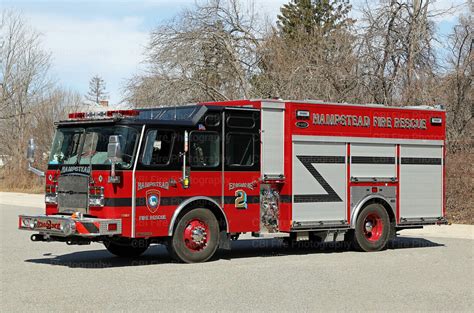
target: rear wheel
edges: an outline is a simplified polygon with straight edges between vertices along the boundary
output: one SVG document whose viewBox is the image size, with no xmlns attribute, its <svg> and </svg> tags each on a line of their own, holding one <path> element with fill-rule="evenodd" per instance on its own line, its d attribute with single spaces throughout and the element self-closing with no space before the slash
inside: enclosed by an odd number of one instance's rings
<svg viewBox="0 0 474 313">
<path fill-rule="evenodd" d="M 179 261 L 187 263 L 194 263 L 207 261 L 213 256 L 217 249 L 219 240 L 219 227 L 217 219 L 212 212 L 206 209 L 198 208 L 190 211 L 183 216 L 178 222 L 176 226 L 167 248 L 173 258 Z"/>
<path fill-rule="evenodd" d="M 149 242 L 145 240 L 128 240 L 126 241 L 110 241 L 104 242 L 104 245 L 109 252 L 117 256 L 122 257 L 136 257 L 141 255 L 147 250 L 149 246 Z"/>
<path fill-rule="evenodd" d="M 373 203 L 366 206 L 359 215 L 356 222 L 355 229 L 352 235 L 353 243 L 355 249 L 361 251 L 379 251 L 385 248 L 391 235 L 391 228 L 392 226 L 388 214 L 383 206 L 378 203 Z"/>
</svg>

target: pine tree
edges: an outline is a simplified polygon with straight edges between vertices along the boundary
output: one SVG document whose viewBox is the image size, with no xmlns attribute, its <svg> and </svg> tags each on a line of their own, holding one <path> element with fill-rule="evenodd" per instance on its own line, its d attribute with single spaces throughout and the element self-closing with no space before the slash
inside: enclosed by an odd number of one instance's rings
<svg viewBox="0 0 474 313">
<path fill-rule="evenodd" d="M 303 32 L 309 35 L 312 35 L 317 32 L 325 35 L 334 29 L 346 26 L 353 21 L 346 16 L 352 7 L 347 0 L 292 0 L 287 4 L 283 5 L 280 10 L 281 14 L 277 16 L 278 20 L 277 22 L 280 32 L 291 37 L 295 36 L 295 34 Z"/>
<path fill-rule="evenodd" d="M 106 84 L 104 80 L 99 75 L 95 75 L 90 79 L 89 84 L 89 90 L 85 97 L 86 100 L 96 104 L 99 105 L 101 100 L 106 100 L 108 96 L 108 92 L 106 92 Z"/>
</svg>

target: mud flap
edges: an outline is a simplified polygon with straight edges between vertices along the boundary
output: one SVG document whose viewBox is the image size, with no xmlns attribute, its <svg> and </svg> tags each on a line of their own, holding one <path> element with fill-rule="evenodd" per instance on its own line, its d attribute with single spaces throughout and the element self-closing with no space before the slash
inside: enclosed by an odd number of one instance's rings
<svg viewBox="0 0 474 313">
<path fill-rule="evenodd" d="M 231 248 L 231 244 L 230 235 L 225 231 L 221 231 L 220 233 L 219 240 L 219 244 L 218 248 L 224 250 L 230 250 Z"/>
<path fill-rule="evenodd" d="M 221 231 L 220 234 L 218 249 L 219 258 L 225 260 L 230 260 L 231 258 L 231 236 L 225 231 Z"/>
</svg>

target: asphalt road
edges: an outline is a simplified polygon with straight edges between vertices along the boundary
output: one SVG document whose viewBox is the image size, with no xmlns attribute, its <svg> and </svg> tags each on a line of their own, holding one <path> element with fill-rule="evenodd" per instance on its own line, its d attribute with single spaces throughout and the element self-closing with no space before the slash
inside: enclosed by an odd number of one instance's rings
<svg viewBox="0 0 474 313">
<path fill-rule="evenodd" d="M 345 250 L 337 247 L 286 249 L 276 239 L 252 239 L 233 242 L 231 253 L 221 254 L 221 258 L 207 263 L 190 265 L 173 263 L 162 246 L 153 246 L 141 257 L 134 260 L 122 260 L 112 256 L 99 243 L 88 246 L 69 246 L 59 243 L 34 243 L 29 240 L 30 233 L 17 230 L 17 214 L 22 213 L 33 214 L 42 213 L 39 203 L 35 208 L 10 204 L 0 200 L 1 270 L 1 312 L 35 311 L 166 311 L 346 311 L 471 311 L 474 306 L 474 272 L 473 265 L 474 241 L 468 231 L 467 239 L 455 238 L 401 236 L 385 251 L 374 253 L 359 253 Z M 5 193 L 0 195 L 5 200 Z"/>
</svg>

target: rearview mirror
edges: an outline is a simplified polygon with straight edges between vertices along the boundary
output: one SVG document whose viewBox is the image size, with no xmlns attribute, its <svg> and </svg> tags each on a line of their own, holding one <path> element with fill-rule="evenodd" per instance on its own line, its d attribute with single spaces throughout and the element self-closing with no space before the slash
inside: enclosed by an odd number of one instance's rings
<svg viewBox="0 0 474 313">
<path fill-rule="evenodd" d="M 109 141 L 107 149 L 107 155 L 108 159 L 112 162 L 121 162 L 122 160 L 122 154 L 121 147 L 118 135 L 113 135 L 109 137 Z"/>
<path fill-rule="evenodd" d="M 109 138 L 109 142 L 107 148 L 107 156 L 111 163 L 111 171 L 108 180 L 109 183 L 120 183 L 120 176 L 116 176 L 115 168 L 115 164 L 118 162 L 122 162 L 122 154 L 121 147 L 118 135 L 111 135 Z"/>
<path fill-rule="evenodd" d="M 33 138 L 31 138 L 30 140 L 29 138 L 27 149 L 27 160 L 31 163 L 35 162 L 34 161 L 34 158 L 36 147 L 35 143 Z"/>
<path fill-rule="evenodd" d="M 29 171 L 41 177 L 44 177 L 44 172 L 31 166 L 31 165 L 34 161 L 34 158 L 36 147 L 35 143 L 33 138 L 32 138 L 28 140 L 27 152 L 28 168 Z"/>
</svg>

